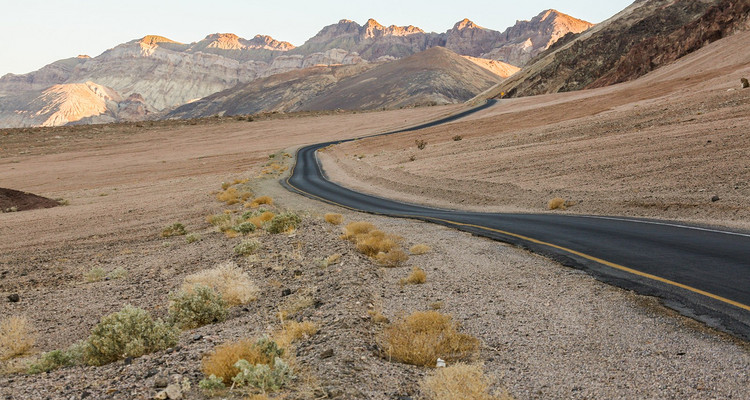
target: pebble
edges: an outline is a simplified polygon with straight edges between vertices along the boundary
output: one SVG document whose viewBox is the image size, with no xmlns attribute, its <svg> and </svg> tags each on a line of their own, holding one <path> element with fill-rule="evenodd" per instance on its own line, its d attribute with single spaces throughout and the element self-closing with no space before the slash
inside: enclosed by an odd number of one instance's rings
<svg viewBox="0 0 750 400">
<path fill-rule="evenodd" d="M 16 293 L 14 293 L 8 296 L 8 301 L 12 303 L 15 303 L 20 301 L 20 296 Z"/>
<path fill-rule="evenodd" d="M 711 199 L 712 202 L 716 202 L 720 200 L 720 197 L 718 195 L 714 195 Z"/>
</svg>

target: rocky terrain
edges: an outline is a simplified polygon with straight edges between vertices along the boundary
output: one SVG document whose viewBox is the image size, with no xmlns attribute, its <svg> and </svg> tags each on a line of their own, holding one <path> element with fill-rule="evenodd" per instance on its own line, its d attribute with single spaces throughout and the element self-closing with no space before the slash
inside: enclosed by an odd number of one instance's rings
<svg viewBox="0 0 750 400">
<path fill-rule="evenodd" d="M 57 61 L 37 71 L 22 75 L 7 74 L 0 79 L 0 127 L 37 126 L 44 124 L 91 123 L 152 119 L 185 104 L 257 79 L 304 68 L 390 61 L 409 56 L 437 46 L 444 46 L 461 55 L 491 59 L 479 62 L 503 74 L 514 69 L 505 64 L 521 65 L 548 47 L 567 32 L 581 32 L 592 25 L 549 9 L 529 21 L 520 21 L 503 33 L 480 27 L 467 20 L 461 21 L 444 34 L 427 33 L 416 27 L 383 26 L 371 19 L 362 26 L 353 21 L 344 20 L 324 28 L 304 44 L 296 48 L 291 44 L 260 34 L 249 40 L 227 33 L 207 35 L 203 40 L 188 44 L 179 43 L 161 36 L 151 35 L 116 46 L 93 58 L 86 56 Z M 83 84 L 87 82 L 106 88 L 115 95 L 102 103 L 84 91 L 55 88 L 67 92 L 65 104 L 77 104 L 76 108 L 64 107 L 57 97 L 42 94 L 55 85 Z M 121 105 L 115 98 L 127 99 Z M 51 119 L 42 115 L 60 115 Z"/>
<path fill-rule="evenodd" d="M 536 59 L 510 80 L 502 83 L 491 93 L 496 96 L 526 96 L 547 93 L 563 92 L 604 86 L 634 79 L 701 48 L 705 45 L 729 35 L 736 31 L 750 28 L 748 13 L 750 2 L 746 0 L 721 0 L 691 1 L 643 0 L 635 2 L 629 7 L 608 20 L 579 35 L 569 34 Z"/>
<path fill-rule="evenodd" d="M 207 97 L 180 107 L 168 114 L 166 118 L 197 118 L 215 115 L 238 115 L 253 114 L 263 111 L 278 111 L 283 112 L 333 110 L 337 109 L 354 110 L 366 110 L 449 104 L 468 100 L 494 85 L 514 71 L 514 67 L 495 61 L 484 62 L 478 59 L 462 57 L 442 47 L 437 47 L 400 60 L 378 64 L 371 63 L 342 66 L 321 66 L 284 73 L 257 80 Z"/>
</svg>

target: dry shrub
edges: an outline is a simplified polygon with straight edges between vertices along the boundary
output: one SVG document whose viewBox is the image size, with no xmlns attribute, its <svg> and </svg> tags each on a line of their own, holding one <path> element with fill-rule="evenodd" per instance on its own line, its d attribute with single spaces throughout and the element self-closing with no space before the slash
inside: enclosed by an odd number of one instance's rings
<svg viewBox="0 0 750 400">
<path fill-rule="evenodd" d="M 442 314 L 436 311 L 426 311 L 422 312 L 416 312 L 386 327 L 384 331 L 379 338 L 379 343 L 387 358 L 408 364 L 435 367 L 438 358 L 452 362 L 470 359 L 478 349 L 479 343 L 478 339 L 466 334 L 459 333 L 457 324 L 453 322 L 451 316 Z"/>
<path fill-rule="evenodd" d="M 175 223 L 166 227 L 162 230 L 160 236 L 166 238 L 176 236 L 186 235 L 187 233 L 185 226 L 181 223 Z"/>
<path fill-rule="evenodd" d="M 257 299 L 260 290 L 245 272 L 232 261 L 227 261 L 212 269 L 202 271 L 185 277 L 182 290 L 186 292 L 191 292 L 196 285 L 202 285 L 212 288 L 221 294 L 222 298 L 229 306 L 233 306 L 248 303 Z"/>
<path fill-rule="evenodd" d="M 247 221 L 253 223 L 258 229 L 262 228 L 264 224 L 270 221 L 277 215 L 272 212 L 268 211 L 266 211 L 261 214 L 250 218 Z"/>
<path fill-rule="evenodd" d="M 287 348 L 294 342 L 302 338 L 314 335 L 318 332 L 318 328 L 315 323 L 308 321 L 301 322 L 291 321 L 286 321 L 283 325 L 281 330 L 273 335 L 274 341 L 282 348 Z"/>
<path fill-rule="evenodd" d="M 383 314 L 379 311 L 375 310 L 368 310 L 368 314 L 370 317 L 372 322 L 378 324 L 383 324 L 388 323 L 390 322 L 388 318 Z"/>
<path fill-rule="evenodd" d="M 558 209 L 565 210 L 566 208 L 566 200 L 558 197 L 559 198 L 554 198 L 549 201 L 548 204 L 548 209 L 550 210 L 554 210 Z"/>
<path fill-rule="evenodd" d="M 250 207 L 254 208 L 258 208 L 261 205 L 273 205 L 273 200 L 271 197 L 267 196 L 261 196 L 256 198 L 251 202 Z"/>
<path fill-rule="evenodd" d="M 0 360 L 6 360 L 26 354 L 32 349 L 35 343 L 35 338 L 31 331 L 31 325 L 26 317 L 18 316 L 11 316 L 0 321 Z"/>
<path fill-rule="evenodd" d="M 344 222 L 343 221 L 343 216 L 340 214 L 331 213 L 327 213 L 324 217 L 326 222 L 327 222 L 334 225 L 339 225 Z"/>
<path fill-rule="evenodd" d="M 426 275 L 425 271 L 420 268 L 415 266 L 410 274 L 407 278 L 401 280 L 401 285 L 412 284 L 422 284 L 426 282 Z"/>
<path fill-rule="evenodd" d="M 352 241 L 355 241 L 357 236 L 360 235 L 369 233 L 369 232 L 377 229 L 372 223 L 366 222 L 352 222 L 347 225 L 344 229 L 344 233 L 341 238 Z"/>
<path fill-rule="evenodd" d="M 373 230 L 366 234 L 358 235 L 356 238 L 356 247 L 358 251 L 370 257 L 374 257 L 380 253 L 387 253 L 400 245 L 398 243 L 399 238 L 393 235 L 389 235 L 379 230 Z"/>
<path fill-rule="evenodd" d="M 218 346 L 206 357 L 202 360 L 202 371 L 205 376 L 215 375 L 217 377 L 222 379 L 225 384 L 231 384 L 232 379 L 241 371 L 234 366 L 236 362 L 242 359 L 247 361 L 251 364 L 269 364 L 273 362 L 273 356 L 265 352 L 263 348 L 257 345 L 257 342 L 249 339 L 240 339 L 242 340 L 226 343 Z"/>
<path fill-rule="evenodd" d="M 227 187 L 226 189 L 220 192 L 216 196 L 218 200 L 225 203 L 229 205 L 237 204 L 240 200 L 239 201 L 240 193 L 236 188 L 232 187 Z"/>
<path fill-rule="evenodd" d="M 323 268 L 327 268 L 328 266 L 337 264 L 341 259 L 341 255 L 342 254 L 336 253 L 325 258 L 322 262 L 320 266 Z"/>
<path fill-rule="evenodd" d="M 420 385 L 422 391 L 426 398 L 432 400 L 512 400 L 512 397 L 506 393 L 499 396 L 494 396 L 489 393 L 489 389 L 491 385 L 489 378 L 485 376 L 481 365 L 471 365 L 459 363 L 452 366 L 435 370 L 434 373 L 424 379 Z"/>
<path fill-rule="evenodd" d="M 407 261 L 409 257 L 403 250 L 399 249 L 393 249 L 386 253 L 378 253 L 376 257 L 377 262 L 386 267 L 396 267 L 400 266 Z"/>
<path fill-rule="evenodd" d="M 431 251 L 432 249 L 431 247 L 425 244 L 419 244 L 412 246 L 409 250 L 412 255 L 422 255 L 427 253 Z"/>
</svg>

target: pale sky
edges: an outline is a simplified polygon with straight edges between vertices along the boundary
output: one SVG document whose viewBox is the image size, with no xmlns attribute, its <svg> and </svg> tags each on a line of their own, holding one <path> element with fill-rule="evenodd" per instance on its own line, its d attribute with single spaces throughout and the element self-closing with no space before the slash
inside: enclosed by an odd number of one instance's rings
<svg viewBox="0 0 750 400">
<path fill-rule="evenodd" d="M 276 1 L 204 0 L 0 0 L 0 76 L 9 73 L 27 73 L 57 60 L 84 54 L 94 57 L 119 44 L 151 34 L 160 35 L 184 43 L 199 41 L 210 33 L 233 33 L 248 39 L 262 33 L 299 46 L 325 26 L 348 18 L 363 25 L 370 17 L 385 25 L 413 25 L 429 32 L 445 32 L 461 19 L 468 18 L 483 27 L 503 31 L 517 20 L 528 20 L 543 10 L 552 8 L 575 17 L 596 23 L 603 21 L 631 4 L 634 0 L 563 0 L 557 1 L 535 0 L 444 0 L 422 1 L 387 0 L 362 1 L 306 0 Z"/>
</svg>

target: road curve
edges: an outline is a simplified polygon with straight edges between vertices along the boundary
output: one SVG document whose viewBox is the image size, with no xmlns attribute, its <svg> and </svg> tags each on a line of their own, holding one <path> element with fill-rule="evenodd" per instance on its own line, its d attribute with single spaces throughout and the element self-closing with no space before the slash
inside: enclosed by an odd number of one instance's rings
<svg viewBox="0 0 750 400">
<path fill-rule="evenodd" d="M 725 231 L 671 222 L 615 217 L 554 214 L 520 214 L 486 213 L 441 209 L 399 202 L 350 190 L 328 180 L 316 157 L 316 151 L 327 146 L 356 139 L 316 144 L 299 149 L 291 175 L 280 183 L 288 189 L 305 196 L 352 210 L 394 217 L 415 219 L 439 224 L 515 245 L 548 257 L 568 266 L 584 270 L 603 281 L 644 294 L 660 297 L 666 305 L 686 315 L 750 341 L 750 233 Z M 406 129 L 380 134 L 384 135 L 420 129 L 450 122 L 493 105 L 497 102 L 491 99 L 486 104 L 446 118 Z"/>
</svg>

